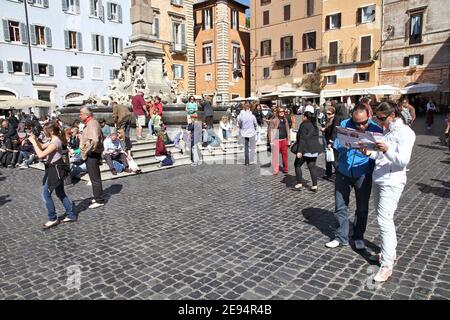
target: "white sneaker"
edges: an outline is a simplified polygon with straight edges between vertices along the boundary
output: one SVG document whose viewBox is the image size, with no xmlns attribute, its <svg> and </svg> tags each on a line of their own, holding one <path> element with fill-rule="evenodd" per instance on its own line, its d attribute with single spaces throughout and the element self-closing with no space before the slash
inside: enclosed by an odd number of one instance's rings
<svg viewBox="0 0 450 320">
<path fill-rule="evenodd" d="M 392 268 L 382 266 L 379 270 L 377 274 L 375 276 L 373 280 L 376 282 L 383 282 L 387 281 L 392 274 Z"/>
<path fill-rule="evenodd" d="M 355 240 L 355 248 L 358 250 L 364 250 L 366 247 L 364 241 L 365 240 Z"/>
<path fill-rule="evenodd" d="M 47 221 L 43 226 L 44 229 L 48 229 L 55 226 L 59 224 L 59 220 L 57 219 L 58 220 L 51 221 Z"/>
<path fill-rule="evenodd" d="M 325 244 L 326 247 L 331 248 L 336 248 L 340 246 L 341 245 L 339 241 L 335 240 L 333 240 Z"/>
<path fill-rule="evenodd" d="M 92 203 L 89 207 L 91 209 L 93 209 L 104 206 L 104 203 L 100 203 L 94 202 L 96 203 Z"/>
<path fill-rule="evenodd" d="M 297 189 L 303 188 L 301 187 L 304 185 L 301 184 L 296 184 L 294 188 Z"/>
</svg>

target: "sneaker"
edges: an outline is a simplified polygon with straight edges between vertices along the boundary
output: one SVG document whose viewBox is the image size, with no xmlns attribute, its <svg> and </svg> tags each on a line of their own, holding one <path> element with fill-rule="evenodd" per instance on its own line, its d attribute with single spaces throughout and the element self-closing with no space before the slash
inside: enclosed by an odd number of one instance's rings
<svg viewBox="0 0 450 320">
<path fill-rule="evenodd" d="M 387 281 L 392 274 L 392 268 L 382 266 L 379 270 L 377 274 L 375 276 L 373 280 L 376 282 L 383 282 Z"/>
<path fill-rule="evenodd" d="M 310 189 L 310 191 L 314 192 L 318 192 L 318 187 L 316 186 L 312 186 Z"/>
<path fill-rule="evenodd" d="M 116 176 L 117 174 L 117 173 L 116 169 L 111 169 L 111 171 L 112 175 Z"/>
<path fill-rule="evenodd" d="M 61 221 L 64 223 L 76 222 L 76 219 L 71 219 L 67 217 Z"/>
<path fill-rule="evenodd" d="M 48 229 L 53 227 L 59 224 L 59 220 L 53 220 L 55 221 L 50 221 L 46 222 L 43 226 L 43 229 Z"/>
<path fill-rule="evenodd" d="M 381 253 L 379 253 L 377 254 L 372 255 L 369 257 L 369 261 L 374 262 L 381 263 Z M 396 258 L 398 257 L 394 257 L 394 264 L 396 263 L 398 259 Z"/>
<path fill-rule="evenodd" d="M 303 185 L 301 184 L 297 184 L 293 187 L 296 189 L 301 189 Z"/>
<path fill-rule="evenodd" d="M 88 207 L 91 209 L 93 209 L 104 206 L 104 203 L 99 203 L 95 202 L 93 203 Z"/>
<path fill-rule="evenodd" d="M 358 250 L 364 250 L 366 247 L 364 241 L 365 240 L 355 240 L 355 248 Z"/>
<path fill-rule="evenodd" d="M 198 163 L 193 162 L 192 164 L 191 162 L 191 166 L 196 167 L 194 166 L 198 166 Z"/>
<path fill-rule="evenodd" d="M 336 248 L 340 246 L 342 246 L 340 242 L 336 240 L 333 240 L 329 242 L 324 245 L 328 248 Z"/>
</svg>

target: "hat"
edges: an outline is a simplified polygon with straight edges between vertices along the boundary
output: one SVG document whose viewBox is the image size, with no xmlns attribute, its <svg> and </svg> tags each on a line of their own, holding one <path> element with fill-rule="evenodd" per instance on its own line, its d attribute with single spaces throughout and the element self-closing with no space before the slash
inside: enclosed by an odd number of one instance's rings
<svg viewBox="0 0 450 320">
<path fill-rule="evenodd" d="M 309 112 L 313 114 L 314 114 L 314 110 L 315 111 L 313 106 L 309 105 L 305 108 L 304 112 Z"/>
</svg>

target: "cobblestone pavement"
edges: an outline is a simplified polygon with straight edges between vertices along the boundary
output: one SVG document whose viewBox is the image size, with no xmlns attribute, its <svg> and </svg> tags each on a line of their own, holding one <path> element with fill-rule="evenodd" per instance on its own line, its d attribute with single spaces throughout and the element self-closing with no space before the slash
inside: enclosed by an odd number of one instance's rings
<svg viewBox="0 0 450 320">
<path fill-rule="evenodd" d="M 348 246 L 334 251 L 323 247 L 332 234 L 334 199 L 332 182 L 319 180 L 319 191 L 316 195 L 306 190 L 298 192 L 285 187 L 294 185 L 292 159 L 289 176 L 263 176 L 259 167 L 227 164 L 175 168 L 171 170 L 105 182 L 104 186 L 108 200 L 107 206 L 93 210 L 88 210 L 92 189 L 81 182 L 66 190 L 79 212 L 79 223 L 59 226 L 44 232 L 39 228 L 47 218 L 39 195 L 41 170 L 0 170 L 0 299 L 245 299 L 450 299 L 449 223 L 450 219 L 450 152 L 436 143 L 440 119 L 431 134 L 425 135 L 421 124 L 409 172 L 409 180 L 397 211 L 395 220 L 398 232 L 398 261 L 391 279 L 384 285 L 373 285 L 371 280 L 377 267 L 368 262 L 369 253 L 378 248 L 379 240 L 378 228 L 372 206 L 366 236 L 370 250 L 361 253 Z M 56 200 L 58 212 L 62 213 L 62 206 Z M 320 168 L 324 165 L 321 155 Z M 355 209 L 352 199 L 351 212 Z"/>
</svg>

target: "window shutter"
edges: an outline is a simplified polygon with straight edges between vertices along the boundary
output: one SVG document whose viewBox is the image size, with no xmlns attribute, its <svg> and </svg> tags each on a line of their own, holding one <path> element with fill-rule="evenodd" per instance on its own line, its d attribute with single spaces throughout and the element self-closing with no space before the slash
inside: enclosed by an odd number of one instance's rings
<svg viewBox="0 0 450 320">
<path fill-rule="evenodd" d="M 25 74 L 30 74 L 31 72 L 30 63 L 23 63 L 24 69 Z"/>
<path fill-rule="evenodd" d="M 239 18 L 240 14 L 239 16 L 239 11 L 236 10 L 236 15 L 237 19 L 236 24 L 237 22 L 236 28 L 239 32 L 239 27 L 240 21 L 239 23 L 240 19 Z"/>
<path fill-rule="evenodd" d="M 202 59 L 204 65 L 206 62 L 206 48 L 202 48 L 203 54 L 203 56 Z"/>
<path fill-rule="evenodd" d="M 52 65 L 48 65 L 48 70 L 49 76 L 54 76 L 54 66 Z"/>
<path fill-rule="evenodd" d="M 354 73 L 353 79 L 353 83 L 357 83 L 358 81 L 358 73 Z"/>
<path fill-rule="evenodd" d="M 205 10 L 202 10 L 202 30 L 205 30 L 206 26 L 205 25 Z"/>
<path fill-rule="evenodd" d="M 370 72 L 367 72 L 366 77 L 367 78 L 366 81 L 370 81 Z"/>
<path fill-rule="evenodd" d="M 81 32 L 77 32 L 77 46 L 79 51 L 82 51 L 83 49 L 82 40 L 82 36 Z"/>
<path fill-rule="evenodd" d="M 91 16 L 95 15 L 95 13 L 94 0 L 89 0 L 90 2 L 90 15 L 93 15 Z"/>
<path fill-rule="evenodd" d="M 303 34 L 302 39 L 302 44 L 303 50 L 306 50 L 307 49 L 307 45 L 306 40 L 307 34 Z"/>
<path fill-rule="evenodd" d="M 112 54 L 113 54 L 113 44 L 112 37 L 108 37 L 109 41 L 109 53 Z"/>
<path fill-rule="evenodd" d="M 12 73 L 14 72 L 13 67 L 13 62 L 11 61 L 7 61 L 7 65 L 8 73 Z"/>
<path fill-rule="evenodd" d="M 3 62 L 4 61 L 0 60 L 0 73 L 3 73 Z"/>
<path fill-rule="evenodd" d="M 309 0 L 310 2 L 310 15 L 313 15 L 315 10 L 315 0 Z"/>
<path fill-rule="evenodd" d="M 118 19 L 119 23 L 122 23 L 122 6 L 120 5 L 118 5 Z"/>
<path fill-rule="evenodd" d="M 238 51 L 238 55 L 237 59 L 238 61 L 237 63 L 238 69 L 241 69 L 241 49 L 239 46 Z"/>
<path fill-rule="evenodd" d="M 265 52 L 264 51 L 264 41 L 261 41 L 260 44 L 260 52 L 261 56 L 264 56 Z"/>
<path fill-rule="evenodd" d="M 52 47 L 52 38 L 51 29 L 48 27 L 46 27 L 45 30 L 45 38 L 46 46 L 48 47 Z"/>
<path fill-rule="evenodd" d="M 329 30 L 330 28 L 330 16 L 326 16 L 325 23 L 325 30 Z"/>
<path fill-rule="evenodd" d="M 159 18 L 155 18 L 154 20 L 155 26 L 155 37 L 159 39 L 160 35 L 159 30 Z"/>
<path fill-rule="evenodd" d="M 76 6 L 76 13 L 78 13 L 79 15 L 80 11 L 80 1 L 78 0 L 76 0 L 75 4 Z"/>
<path fill-rule="evenodd" d="M 102 1 L 99 1 L 99 17 L 102 22 L 106 21 L 105 20 L 105 17 L 104 8 L 102 4 Z"/>
<path fill-rule="evenodd" d="M 316 32 L 312 32 L 314 33 L 311 33 L 312 37 L 313 38 L 309 40 L 311 40 L 311 47 L 314 49 L 316 49 Z"/>
<path fill-rule="evenodd" d="M 112 19 L 111 14 L 111 3 L 107 2 L 107 19 L 110 20 Z"/>
<path fill-rule="evenodd" d="M 306 74 L 307 72 L 307 64 L 303 64 L 303 74 Z"/>
<path fill-rule="evenodd" d="M 424 55 L 422 54 L 423 55 L 419 55 L 419 65 L 423 65 L 424 61 Z"/>
<path fill-rule="evenodd" d="M 62 0 L 62 10 L 65 12 L 69 11 L 68 10 L 68 0 Z"/>
<path fill-rule="evenodd" d="M 181 65 L 181 78 L 185 79 L 184 78 L 184 65 Z"/>
<path fill-rule="evenodd" d="M 234 11 L 231 7 L 230 9 L 230 28 L 233 29 L 233 20 L 234 22 L 233 15 Z"/>
<path fill-rule="evenodd" d="M 49 7 L 49 1 L 48 0 L 44 0 L 43 3 L 44 7 L 47 8 Z"/>
<path fill-rule="evenodd" d="M 33 4 L 33 0 L 27 0 L 28 4 L 32 5 Z M 21 2 L 22 2 L 22 1 L 21 0 Z"/>
<path fill-rule="evenodd" d="M 317 63 L 315 61 L 313 64 L 313 72 L 315 72 L 317 67 Z"/>
<path fill-rule="evenodd" d="M 2 20 L 3 24 L 4 38 L 4 39 L 6 42 L 10 42 L 10 36 L 8 24 L 8 20 Z"/>
<path fill-rule="evenodd" d="M 185 38 L 185 24 L 181 24 L 181 43 L 184 45 L 186 43 Z"/>
<path fill-rule="evenodd" d="M 24 23 L 20 23 L 20 34 L 21 40 L 23 44 L 28 44 L 28 42 L 26 26 Z"/>
<path fill-rule="evenodd" d="M 176 31 L 175 27 L 175 23 L 172 23 L 172 37 L 173 43 L 177 43 L 176 34 L 175 29 Z"/>
<path fill-rule="evenodd" d="M 119 39 L 119 53 L 122 53 L 123 51 L 123 39 Z"/>
<path fill-rule="evenodd" d="M 39 69 L 38 64 L 33 63 L 35 64 L 31 65 L 33 66 L 33 74 L 35 75 L 39 75 Z"/>
<path fill-rule="evenodd" d="M 403 58 L 403 67 L 408 67 L 409 65 L 409 56 L 407 56 Z"/>
<path fill-rule="evenodd" d="M 356 17 L 357 15 L 356 23 L 359 24 L 361 23 L 362 19 L 362 8 L 357 8 L 357 12 Z"/>
<path fill-rule="evenodd" d="M 110 80 L 112 80 L 114 79 L 114 70 L 111 69 L 109 70 Z"/>
<path fill-rule="evenodd" d="M 284 38 L 280 38 L 280 53 L 283 52 L 284 52 L 283 39 Z"/>
<path fill-rule="evenodd" d="M 30 41 L 32 45 L 36 45 L 37 44 L 36 37 L 36 32 L 35 25 L 31 24 L 30 27 Z"/>
<path fill-rule="evenodd" d="M 69 39 L 69 31 L 65 30 L 64 33 L 65 48 L 68 49 L 70 48 Z"/>
<path fill-rule="evenodd" d="M 96 36 L 95 34 L 91 34 L 91 49 L 92 51 L 96 51 L 97 47 L 96 49 Z"/>
<path fill-rule="evenodd" d="M 271 40 L 269 40 L 269 55 L 273 54 L 271 52 Z"/>
<path fill-rule="evenodd" d="M 100 50 L 103 54 L 105 52 L 104 45 L 104 36 L 100 36 Z"/>
<path fill-rule="evenodd" d="M 210 27 L 213 28 L 213 12 L 212 8 L 208 9 L 210 10 Z"/>
<path fill-rule="evenodd" d="M 67 77 L 71 77 L 71 67 L 70 66 L 66 66 L 66 73 Z"/>
<path fill-rule="evenodd" d="M 336 14 L 338 15 L 338 19 L 337 26 L 339 28 L 341 28 L 341 15 L 343 14 L 340 13 Z"/>
<path fill-rule="evenodd" d="M 370 54 L 371 48 L 371 36 L 366 36 L 361 38 L 361 61 L 366 61 L 370 59 L 370 58 L 371 52 Z"/>
<path fill-rule="evenodd" d="M 84 78 L 84 70 L 83 66 L 80 66 L 79 69 L 79 75 L 81 79 Z"/>
</svg>

